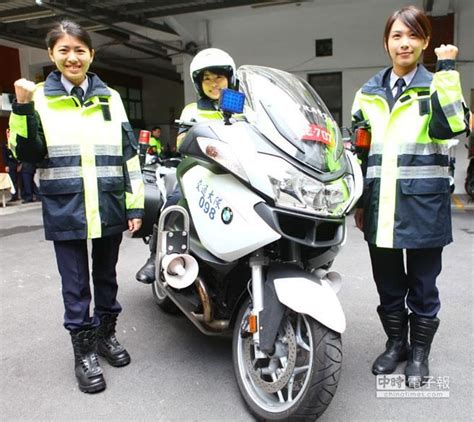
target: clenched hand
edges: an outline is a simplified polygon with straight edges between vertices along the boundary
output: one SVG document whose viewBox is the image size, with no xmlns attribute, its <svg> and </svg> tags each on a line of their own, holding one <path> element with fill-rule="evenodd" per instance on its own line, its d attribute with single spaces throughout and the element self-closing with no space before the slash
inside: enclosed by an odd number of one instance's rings
<svg viewBox="0 0 474 422">
<path fill-rule="evenodd" d="M 17 103 L 29 103 L 32 101 L 34 92 L 36 87 L 35 83 L 24 78 L 21 78 L 14 83 L 16 97 Z"/>
<path fill-rule="evenodd" d="M 455 60 L 457 56 L 458 52 L 458 48 L 456 46 L 449 44 L 441 44 L 439 47 L 434 49 L 434 51 L 436 55 L 438 60 Z"/>
</svg>

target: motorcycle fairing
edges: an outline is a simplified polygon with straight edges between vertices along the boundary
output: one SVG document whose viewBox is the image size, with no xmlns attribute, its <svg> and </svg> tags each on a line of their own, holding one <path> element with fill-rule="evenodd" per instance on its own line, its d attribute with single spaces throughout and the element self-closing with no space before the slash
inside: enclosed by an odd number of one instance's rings
<svg viewBox="0 0 474 422">
<path fill-rule="evenodd" d="M 203 159 L 206 161 L 210 161 L 209 158 L 203 152 L 196 142 L 196 138 L 199 136 L 211 139 L 219 140 L 212 128 L 213 123 L 222 124 L 224 123 L 220 121 L 206 121 L 208 122 L 197 123 L 193 126 L 189 128 L 182 143 L 179 147 L 179 151 L 182 155 L 195 157 L 199 159 Z"/>
<path fill-rule="evenodd" d="M 355 207 L 360 197 L 362 196 L 364 184 L 363 179 L 362 169 L 358 163 L 356 155 L 351 152 L 346 151 L 346 156 L 352 170 L 352 173 L 354 177 L 354 184 L 355 188 L 354 193 L 352 197 L 352 201 L 350 203 L 347 207 L 346 214 Z"/>
<path fill-rule="evenodd" d="M 319 96 L 307 82 L 290 73 L 262 66 L 244 65 L 239 68 L 237 73 L 240 83 L 240 89 L 246 94 L 247 106 L 244 113 L 248 121 L 270 140 L 277 147 L 294 158 L 322 174 L 334 178 L 341 177 L 346 170 L 347 164 L 340 131 L 337 124 L 329 111 Z"/>
<path fill-rule="evenodd" d="M 334 290 L 326 280 L 322 279 L 319 280 L 311 279 L 309 274 L 301 270 L 295 272 L 291 277 L 287 274 L 283 277 L 275 278 L 274 283 L 277 295 L 280 302 L 296 312 L 306 314 L 312 317 L 327 327 L 339 333 L 345 332 L 346 323 L 345 316 L 341 305 Z"/>
<path fill-rule="evenodd" d="M 254 205 L 263 200 L 241 183 L 233 176 L 229 174 L 215 174 L 210 169 L 199 166 L 189 168 L 182 176 L 181 183 L 190 212 L 193 217 L 193 223 L 202 245 L 211 253 L 224 261 L 229 262 L 240 258 L 280 238 L 280 234 L 275 231 L 255 212 Z"/>
<path fill-rule="evenodd" d="M 331 247 L 343 243 L 346 233 L 345 221 L 343 218 L 337 219 L 322 218 L 300 213 L 285 209 L 273 207 L 263 202 L 255 205 L 255 210 L 260 217 L 271 227 L 285 238 L 312 248 Z M 301 233 L 296 233 L 297 230 L 290 231 L 291 228 L 304 228 Z"/>
</svg>

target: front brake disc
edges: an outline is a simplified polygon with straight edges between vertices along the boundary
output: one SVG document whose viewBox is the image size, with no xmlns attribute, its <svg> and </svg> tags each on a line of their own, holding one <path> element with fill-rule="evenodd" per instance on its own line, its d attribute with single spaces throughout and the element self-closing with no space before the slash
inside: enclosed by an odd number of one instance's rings
<svg viewBox="0 0 474 422">
<path fill-rule="evenodd" d="M 283 343 L 287 351 L 286 359 L 287 357 L 286 365 L 277 372 L 273 372 L 276 379 L 271 381 L 263 378 L 262 367 L 257 366 L 260 359 L 254 359 L 252 355 L 254 348 L 253 338 L 249 337 L 243 340 L 243 354 L 247 368 L 247 370 L 255 384 L 268 393 L 275 393 L 281 390 L 286 386 L 292 375 L 295 367 L 297 355 L 297 344 L 294 330 L 290 322 L 286 319 L 283 329 L 280 328 L 276 341 Z M 279 358 L 277 357 L 267 356 L 268 361 Z"/>
</svg>

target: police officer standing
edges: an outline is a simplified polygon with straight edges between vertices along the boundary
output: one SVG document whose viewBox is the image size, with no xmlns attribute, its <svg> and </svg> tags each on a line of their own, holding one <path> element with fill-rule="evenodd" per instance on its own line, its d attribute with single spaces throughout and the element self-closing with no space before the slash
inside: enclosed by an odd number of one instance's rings
<svg viewBox="0 0 474 422">
<path fill-rule="evenodd" d="M 429 19 L 413 5 L 394 12 L 386 22 L 384 38 L 385 49 L 391 58 L 392 66 L 378 73 L 357 92 L 352 110 L 354 124 L 364 123 L 369 126 L 372 138 L 369 152 L 361 155 L 365 177 L 364 195 L 355 215 L 356 225 L 363 231 L 369 247 L 373 273 L 380 299 L 377 310 L 388 339 L 385 350 L 375 361 L 372 367 L 373 374 L 388 374 L 394 371 L 398 362 L 407 360 L 405 372 L 407 386 L 418 387 L 426 381 L 429 374 L 428 359 L 432 342 L 439 325 L 440 300 L 436 280 L 441 270 L 441 259 L 443 247 L 452 241 L 450 206 L 448 139 L 467 131 L 467 109 L 463 101 L 459 75 L 455 68 L 456 46 L 442 45 L 434 50 L 438 59 L 434 75 L 418 63 L 423 51 L 428 47 L 431 31 Z M 406 269 L 404 261 L 404 250 L 406 257 Z"/>
<path fill-rule="evenodd" d="M 144 212 L 143 184 L 137 152 L 137 145 L 119 94 L 105 85 L 96 75 L 87 71 L 95 55 L 90 36 L 82 27 L 70 21 L 61 21 L 46 36 L 49 57 L 58 69 L 49 74 L 45 82 L 37 85 L 23 78 L 15 82 L 16 101 L 13 105 L 10 120 L 11 135 L 10 145 L 20 160 L 38 164 L 46 240 L 53 240 L 58 268 L 61 276 L 63 301 L 65 306 L 64 325 L 71 335 L 75 361 L 75 373 L 80 391 L 92 393 L 104 390 L 106 385 L 97 355 L 103 356 L 110 365 L 120 367 L 130 363 L 130 355 L 116 338 L 115 329 L 117 318 L 122 309 L 117 297 L 116 265 L 123 231 L 127 229 L 131 232 L 139 230 Z M 92 244 L 92 276 L 94 288 L 94 310 L 90 316 L 91 295 L 87 245 L 89 238 Z"/>
</svg>

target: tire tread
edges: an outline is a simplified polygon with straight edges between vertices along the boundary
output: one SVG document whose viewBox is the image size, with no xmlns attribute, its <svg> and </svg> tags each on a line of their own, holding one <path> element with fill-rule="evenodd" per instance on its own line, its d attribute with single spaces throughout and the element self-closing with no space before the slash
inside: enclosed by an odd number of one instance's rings
<svg viewBox="0 0 474 422">
<path fill-rule="evenodd" d="M 340 334 L 329 329 L 310 317 L 306 315 L 313 337 L 313 342 L 314 346 L 313 358 L 316 362 L 310 375 L 312 377 L 311 382 L 303 396 L 300 400 L 297 409 L 292 409 L 280 414 L 270 414 L 258 407 L 252 401 L 247 394 L 239 377 L 239 370 L 236 361 L 236 342 L 235 337 L 240 326 L 240 322 L 246 306 L 245 303 L 237 319 L 234 334 L 234 370 L 239 387 L 245 402 L 252 413 L 258 420 L 301 421 L 306 421 L 315 420 L 321 416 L 327 408 L 332 400 L 336 392 L 341 372 L 342 362 L 342 345 Z"/>
</svg>

